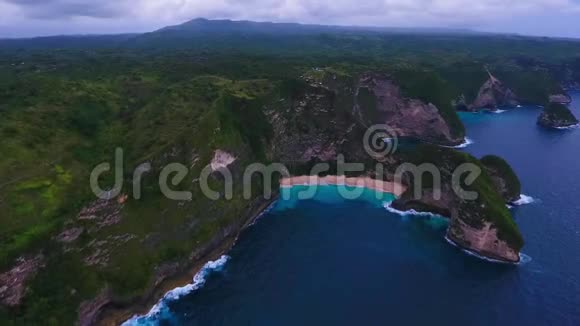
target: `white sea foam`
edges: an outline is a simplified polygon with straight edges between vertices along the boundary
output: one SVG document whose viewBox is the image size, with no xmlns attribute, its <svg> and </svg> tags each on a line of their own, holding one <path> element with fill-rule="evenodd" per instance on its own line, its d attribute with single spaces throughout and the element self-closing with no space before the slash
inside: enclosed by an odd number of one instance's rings
<svg viewBox="0 0 580 326">
<path fill-rule="evenodd" d="M 278 200 L 275 200 L 265 209 L 257 215 L 250 225 L 253 225 L 266 214 L 273 210 L 274 209 L 278 203 Z"/>
<path fill-rule="evenodd" d="M 469 255 L 488 262 L 501 264 L 512 265 L 522 265 L 527 263 L 531 261 L 532 259 L 531 257 L 523 253 L 519 253 L 520 261 L 516 263 L 515 263 L 499 260 L 487 257 L 477 254 L 477 253 L 470 250 L 464 248 L 460 246 L 446 236 L 445 235 L 445 240 L 450 244 L 458 248 L 465 253 Z"/>
<path fill-rule="evenodd" d="M 383 207 L 389 212 L 403 216 L 422 216 L 433 217 L 442 218 L 439 215 L 428 212 L 419 212 L 415 210 L 403 211 L 398 210 L 392 207 L 392 201 L 390 202 L 385 202 L 383 203 Z"/>
<path fill-rule="evenodd" d="M 522 194 L 521 194 L 519 199 L 511 203 L 516 206 L 520 206 L 533 203 L 536 201 L 533 197 Z"/>
<path fill-rule="evenodd" d="M 469 138 L 466 137 L 464 140 L 464 142 L 458 145 L 454 146 L 443 146 L 443 147 L 459 149 L 461 148 L 465 148 L 470 145 L 474 143 L 474 141 Z"/>
<path fill-rule="evenodd" d="M 490 111 L 491 113 L 496 114 L 500 114 L 506 112 L 507 112 L 507 110 L 503 110 L 499 109 L 498 110 Z"/>
<path fill-rule="evenodd" d="M 121 326 L 152 325 L 158 325 L 160 317 L 170 314 L 168 304 L 166 303 L 177 300 L 186 295 L 204 286 L 207 276 L 214 271 L 222 271 L 230 257 L 226 255 L 222 255 L 218 260 L 207 262 L 194 277 L 192 283 L 184 286 L 176 288 L 166 293 L 162 299 L 158 303 L 154 305 L 146 315 L 140 316 L 134 316 L 130 319 L 124 322 Z"/>
<path fill-rule="evenodd" d="M 555 127 L 555 129 L 563 130 L 567 130 L 579 128 L 580 127 L 580 123 L 577 124 L 565 127 Z"/>
</svg>

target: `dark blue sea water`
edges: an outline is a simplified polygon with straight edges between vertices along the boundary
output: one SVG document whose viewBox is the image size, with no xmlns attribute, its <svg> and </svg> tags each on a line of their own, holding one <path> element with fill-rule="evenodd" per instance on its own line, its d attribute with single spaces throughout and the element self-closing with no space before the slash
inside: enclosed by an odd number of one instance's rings
<svg viewBox="0 0 580 326">
<path fill-rule="evenodd" d="M 338 197 L 333 186 L 326 187 L 313 200 L 299 201 L 293 200 L 281 201 L 243 234 L 228 256 L 207 266 L 191 286 L 175 291 L 158 305 L 149 316 L 131 320 L 130 324 L 177 325 L 519 325 L 580 325 L 580 130 L 545 130 L 535 124 L 541 108 L 524 107 L 499 114 L 462 114 L 472 145 L 463 149 L 475 155 L 496 154 L 508 159 L 521 178 L 524 193 L 534 198 L 534 203 L 514 208 L 513 214 L 527 243 L 522 251 L 532 260 L 518 266 L 492 264 L 467 255 L 444 241 L 446 221 L 438 218 L 396 215 L 385 210 L 382 200 L 377 200 L 372 192 L 367 190 L 363 199 L 346 201 Z M 574 93 L 574 113 L 580 117 L 580 93 Z"/>
</svg>

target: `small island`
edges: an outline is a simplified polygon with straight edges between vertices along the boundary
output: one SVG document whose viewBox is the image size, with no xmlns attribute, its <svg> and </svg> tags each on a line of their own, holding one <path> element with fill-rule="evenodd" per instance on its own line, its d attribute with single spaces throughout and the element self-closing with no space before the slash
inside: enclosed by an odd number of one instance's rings
<svg viewBox="0 0 580 326">
<path fill-rule="evenodd" d="M 558 103 L 551 103 L 545 107 L 542 113 L 538 119 L 538 124 L 544 127 L 549 128 L 566 128 L 578 125 L 579 121 L 573 114 L 565 105 Z"/>
</svg>

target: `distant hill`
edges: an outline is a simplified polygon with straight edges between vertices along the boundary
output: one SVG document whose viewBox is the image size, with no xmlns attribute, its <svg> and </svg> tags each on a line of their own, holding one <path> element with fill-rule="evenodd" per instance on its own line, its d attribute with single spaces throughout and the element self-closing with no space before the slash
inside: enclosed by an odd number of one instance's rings
<svg viewBox="0 0 580 326">
<path fill-rule="evenodd" d="M 431 34 L 479 34 L 481 33 L 466 29 L 425 28 L 395 28 L 383 27 L 361 26 L 342 26 L 288 23 L 258 22 L 242 20 L 243 21 L 227 20 L 210 20 L 203 18 L 197 18 L 181 24 L 172 26 L 165 27 L 154 32 L 160 33 L 173 32 L 204 33 L 212 33 L 216 34 L 225 33 L 244 34 L 242 33 L 279 35 L 292 35 L 331 32 L 377 32 Z"/>
<path fill-rule="evenodd" d="M 89 48 L 147 46 L 155 47 L 160 46 L 181 47 L 191 45 L 182 43 L 183 40 L 201 40 L 205 43 L 232 37 L 266 37 L 311 36 L 323 34 L 374 34 L 389 33 L 393 34 L 468 35 L 482 34 L 471 30 L 431 28 L 394 28 L 372 27 L 342 26 L 314 25 L 294 23 L 280 23 L 226 20 L 211 20 L 203 18 L 197 18 L 178 25 L 168 26 L 152 32 L 140 34 L 83 35 L 37 37 L 33 38 L 0 39 L 0 49 L 15 48 L 37 49 L 48 48 Z"/>
<path fill-rule="evenodd" d="M 57 36 L 23 39 L 0 39 L 0 51 L 17 52 L 22 50 L 67 49 L 93 50 L 108 49 L 114 53 L 137 50 L 139 52 L 158 54 L 180 50 L 193 51 L 199 53 L 210 53 L 288 56 L 330 56 L 334 57 L 353 56 L 369 58 L 384 57 L 398 58 L 429 57 L 438 62 L 443 57 L 470 56 L 481 58 L 492 57 L 532 57 L 545 59 L 554 58 L 568 58 L 578 53 L 580 42 L 568 40 L 485 33 L 462 29 L 424 28 L 397 28 L 313 25 L 293 23 L 280 23 L 226 20 L 212 20 L 197 18 L 178 25 L 168 26 L 155 31 L 141 34 Z"/>
</svg>

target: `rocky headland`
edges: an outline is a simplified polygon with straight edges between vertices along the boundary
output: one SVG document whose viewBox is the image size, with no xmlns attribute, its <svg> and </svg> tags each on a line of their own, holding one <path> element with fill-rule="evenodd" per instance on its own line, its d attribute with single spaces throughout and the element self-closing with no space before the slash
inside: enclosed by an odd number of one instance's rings
<svg viewBox="0 0 580 326">
<path fill-rule="evenodd" d="M 524 244 L 523 239 L 506 205 L 506 201 L 511 201 L 519 189 L 518 185 L 512 185 L 512 174 L 506 172 L 505 166 L 496 159 L 484 158 L 482 162 L 467 154 L 450 149 L 426 145 L 420 145 L 415 152 L 407 154 L 404 159 L 417 165 L 428 163 L 436 165 L 441 174 L 440 198 L 436 196 L 436 183 L 432 177 L 423 177 L 420 184 L 415 183 L 412 175 L 407 176 L 405 182 L 408 187 L 407 191 L 390 205 L 394 208 L 401 211 L 414 210 L 420 212 L 430 212 L 450 218 L 450 223 L 447 232 L 447 239 L 462 248 L 473 252 L 484 257 L 500 261 L 514 263 L 519 262 L 519 253 Z M 469 163 L 479 168 L 481 174 L 470 184 L 463 184 L 463 189 L 477 193 L 476 199 L 467 198 L 457 191 L 457 180 L 453 180 L 452 174 L 461 164 Z"/>
<path fill-rule="evenodd" d="M 516 94 L 500 80 L 493 75 L 488 70 L 488 75 L 489 77 L 481 87 L 474 101 L 470 104 L 466 106 L 461 106 L 469 111 L 492 110 L 496 110 L 501 107 L 514 107 L 520 104 Z"/>
<path fill-rule="evenodd" d="M 545 107 L 543 111 L 538 118 L 537 123 L 541 126 L 548 128 L 567 128 L 578 125 L 579 121 L 565 104 L 557 103 L 552 102 Z"/>
</svg>

